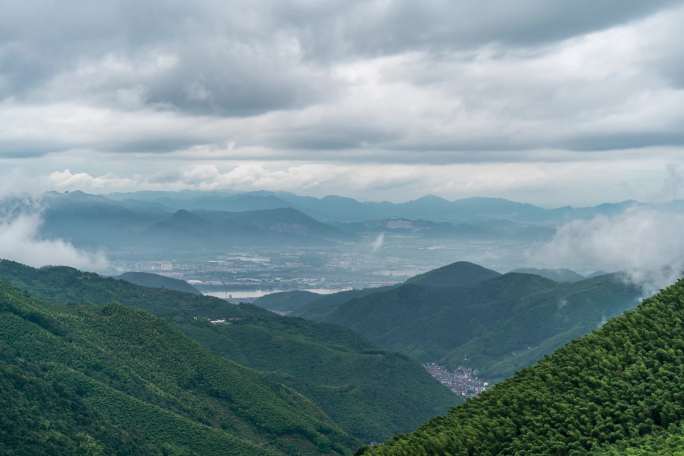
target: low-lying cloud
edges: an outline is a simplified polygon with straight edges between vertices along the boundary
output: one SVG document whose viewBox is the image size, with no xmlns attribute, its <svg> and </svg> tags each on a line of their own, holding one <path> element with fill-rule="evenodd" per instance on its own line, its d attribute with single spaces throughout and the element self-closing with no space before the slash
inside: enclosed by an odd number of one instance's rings
<svg viewBox="0 0 684 456">
<path fill-rule="evenodd" d="M 624 271 L 630 280 L 642 286 L 645 291 L 654 291 L 671 283 L 681 276 L 684 269 L 684 237 L 681 230 L 684 225 L 684 214 L 650 209 L 630 209 L 616 216 L 599 216 L 592 219 L 571 221 L 558 229 L 553 239 L 532 255 L 535 262 L 550 267 L 568 267 L 587 272 L 592 270 L 609 272 Z"/>
<path fill-rule="evenodd" d="M 384 245 L 385 237 L 385 232 L 381 232 L 375 239 L 371 244 L 371 251 L 374 253 L 378 252 Z"/>
<path fill-rule="evenodd" d="M 0 258 L 12 260 L 32 266 L 37 267 L 49 265 L 63 265 L 91 271 L 103 271 L 109 266 L 106 256 L 99 252 L 93 253 L 85 252 L 62 240 L 48 240 L 40 239 L 39 234 L 41 219 L 39 215 L 35 214 L 23 214 L 0 221 Z"/>
</svg>

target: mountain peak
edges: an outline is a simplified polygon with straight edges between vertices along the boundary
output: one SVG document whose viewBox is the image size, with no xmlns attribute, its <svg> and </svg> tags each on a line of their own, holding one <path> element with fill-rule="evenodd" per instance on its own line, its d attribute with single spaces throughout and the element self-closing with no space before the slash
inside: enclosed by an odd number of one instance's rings
<svg viewBox="0 0 684 456">
<path fill-rule="evenodd" d="M 432 194 L 428 194 L 421 197 L 413 201 L 415 203 L 449 203 L 450 201 L 446 199 L 436 195 Z"/>
<path fill-rule="evenodd" d="M 468 287 L 476 285 L 486 280 L 500 276 L 498 272 L 494 271 L 473 263 L 465 261 L 459 261 L 408 279 L 407 283 L 426 286 L 453 287 Z"/>
</svg>

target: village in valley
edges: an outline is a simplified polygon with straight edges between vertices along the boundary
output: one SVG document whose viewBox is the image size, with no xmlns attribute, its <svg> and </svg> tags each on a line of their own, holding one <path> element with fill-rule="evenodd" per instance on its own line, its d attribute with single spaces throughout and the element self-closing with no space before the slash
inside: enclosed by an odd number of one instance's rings
<svg viewBox="0 0 684 456">
<path fill-rule="evenodd" d="M 449 388 L 453 392 L 461 396 L 468 398 L 476 396 L 488 388 L 488 383 L 483 381 L 478 377 L 473 369 L 463 367 L 459 367 L 452 371 L 434 362 L 430 362 L 423 365 L 429 374 L 438 381 Z"/>
</svg>

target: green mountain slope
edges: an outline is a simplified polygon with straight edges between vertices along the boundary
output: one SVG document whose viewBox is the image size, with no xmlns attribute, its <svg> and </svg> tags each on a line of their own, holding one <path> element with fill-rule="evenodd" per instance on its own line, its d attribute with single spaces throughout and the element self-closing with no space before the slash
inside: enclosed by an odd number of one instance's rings
<svg viewBox="0 0 684 456">
<path fill-rule="evenodd" d="M 0 263 L 0 278 L 49 302 L 71 304 L 119 304 L 143 309 L 174 323 L 185 333 L 216 353 L 236 362 L 262 371 L 280 383 L 288 385 L 313 401 L 350 434 L 364 441 L 378 441 L 398 432 L 409 432 L 429 418 L 445 412 L 460 399 L 430 377 L 418 363 L 401 355 L 382 351 L 346 329 L 295 318 L 282 317 L 252 305 L 233 305 L 219 299 L 137 286 L 121 281 L 62 267 L 35 269 L 6 261 Z"/>
<path fill-rule="evenodd" d="M 188 283 L 182 280 L 151 273 L 139 272 L 127 272 L 116 277 L 115 278 L 134 284 L 151 288 L 159 288 L 194 294 L 201 294 L 198 290 Z"/>
<path fill-rule="evenodd" d="M 477 369 L 485 379 L 497 381 L 530 364 L 575 338 L 590 332 L 608 319 L 636 305 L 641 290 L 625 283 L 618 275 L 606 275 L 571 283 L 559 283 L 531 274 L 510 273 L 502 275 L 468 263 L 457 263 L 416 277 L 397 287 L 357 294 L 339 302 L 325 313 L 306 312 L 306 317 L 347 327 L 386 349 L 401 352 L 425 362 L 437 361 L 452 368 L 462 366 Z M 318 302 L 312 302 L 306 309 L 313 308 Z"/>
<path fill-rule="evenodd" d="M 684 426 L 679 426 L 664 432 L 660 432 L 653 435 L 647 435 L 641 438 L 615 444 L 597 450 L 593 452 L 598 456 L 684 456 Z"/>
<path fill-rule="evenodd" d="M 272 293 L 255 300 L 253 304 L 271 311 L 282 313 L 289 313 L 295 311 L 320 298 L 323 295 L 303 290 L 293 290 L 289 291 Z"/>
<path fill-rule="evenodd" d="M 96 306 L 43 304 L 30 298 L 28 294 L 0 284 L 0 384 L 3 400 L 2 454 L 230 454 L 238 455 L 317 454 L 345 454 L 355 443 L 313 404 L 293 390 L 268 380 L 261 374 L 228 361 L 207 351 L 175 329 L 150 314 L 115 304 Z"/>
<path fill-rule="evenodd" d="M 597 331 L 572 343 L 530 368 L 524 370 L 476 398 L 452 410 L 447 416 L 433 419 L 414 433 L 397 437 L 384 445 L 366 449 L 362 454 L 377 455 L 441 455 L 445 454 L 502 455 L 522 454 L 531 455 L 577 455 L 615 451 L 633 446 L 639 451 L 652 445 L 664 445 L 669 440 L 681 451 L 676 439 L 684 420 L 684 281 L 680 281 L 639 305 L 636 309 L 610 321 Z M 657 441 L 659 433 L 669 430 L 672 435 L 664 437 L 665 442 Z M 656 441 L 644 440 L 650 434 Z"/>
<path fill-rule="evenodd" d="M 531 274 L 541 276 L 557 282 L 575 282 L 584 279 L 585 277 L 578 273 L 572 270 L 563 268 L 557 269 L 533 268 L 519 268 L 509 272 L 513 272 Z"/>
<path fill-rule="evenodd" d="M 497 272 L 469 262 L 457 262 L 427 272 L 408 279 L 405 283 L 429 287 L 470 287 L 501 275 Z"/>
<path fill-rule="evenodd" d="M 325 321 L 326 318 L 339 307 L 352 299 L 366 296 L 372 294 L 389 290 L 394 286 L 388 286 L 386 287 L 381 287 L 362 289 L 354 289 L 321 296 L 313 301 L 305 303 L 292 311 L 291 315 L 315 321 Z"/>
<path fill-rule="evenodd" d="M 224 324 L 211 324 L 201 321 L 180 324 L 184 332 L 211 350 L 239 363 L 245 364 L 270 374 L 272 379 L 292 387 L 314 401 L 337 423 L 352 435 L 366 442 L 382 440 L 391 436 L 390 429 L 414 430 L 421 422 L 419 416 L 428 419 L 438 415 L 461 401 L 458 397 L 437 383 L 414 361 L 403 355 L 379 350 L 351 332 L 331 325 L 316 324 L 298 319 L 273 319 L 268 311 L 252 308 L 251 319 L 228 321 Z"/>
</svg>

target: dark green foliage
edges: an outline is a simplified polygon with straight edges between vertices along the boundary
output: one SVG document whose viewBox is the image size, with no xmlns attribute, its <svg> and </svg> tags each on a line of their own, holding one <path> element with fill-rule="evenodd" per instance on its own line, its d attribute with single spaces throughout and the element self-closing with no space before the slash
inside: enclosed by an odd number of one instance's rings
<svg viewBox="0 0 684 456">
<path fill-rule="evenodd" d="M 421 274 L 409 279 L 406 283 L 428 287 L 471 287 L 493 278 L 500 276 L 499 273 L 469 262 L 458 262 Z"/>
<path fill-rule="evenodd" d="M 121 304 L 146 310 L 174 323 L 186 334 L 214 352 L 228 359 L 264 372 L 274 381 L 287 385 L 310 399 L 348 433 L 363 441 L 380 441 L 398 432 L 411 431 L 431 417 L 444 413 L 459 401 L 458 397 L 432 379 L 418 363 L 403 356 L 382 351 L 346 329 L 300 319 L 282 317 L 252 305 L 233 305 L 219 299 L 159 289 L 140 287 L 121 281 L 62 267 L 35 269 L 10 262 L 0 262 L 0 278 L 45 300 L 57 304 Z"/>
<path fill-rule="evenodd" d="M 139 272 L 127 272 L 116 277 L 116 278 L 133 284 L 151 288 L 160 288 L 199 295 L 201 294 L 198 290 L 188 283 L 182 280 L 151 273 Z"/>
<path fill-rule="evenodd" d="M 558 282 L 576 282 L 584 279 L 585 277 L 572 270 L 563 268 L 559 269 L 527 268 L 519 268 L 510 272 L 513 272 L 538 275 Z M 598 274 L 599 275 L 603 275 L 606 273 Z"/>
<path fill-rule="evenodd" d="M 322 296 L 316 293 L 300 290 L 294 290 L 292 291 L 280 292 L 269 294 L 255 300 L 254 304 L 260 307 L 279 313 L 289 313 L 295 311 L 320 298 Z"/>
<path fill-rule="evenodd" d="M 2 454 L 174 454 L 276 455 L 281 454 L 345 454 L 356 444 L 312 403 L 294 391 L 255 372 L 210 353 L 172 327 L 150 314 L 114 304 L 63 307 L 35 302 L 24 293 L 0 284 L 0 385 L 3 403 Z"/>
<path fill-rule="evenodd" d="M 667 432 L 657 433 L 653 435 L 649 435 L 635 441 L 619 443 L 598 450 L 594 452 L 597 456 L 654 456 L 658 455 L 665 456 L 684 456 L 684 427 L 678 426 Z"/>
<path fill-rule="evenodd" d="M 392 289 L 392 286 L 372 288 L 348 290 L 336 293 L 321 296 L 317 299 L 303 305 L 294 310 L 291 315 L 296 316 L 315 321 L 325 321 L 327 317 L 339 307 L 352 299 L 364 297 L 373 294 Z"/>
<path fill-rule="evenodd" d="M 532 367 L 523 370 L 516 375 L 450 412 L 447 416 L 434 419 L 414 433 L 397 437 L 384 445 L 366 449 L 362 454 L 377 455 L 539 455 L 630 454 L 626 449 L 634 445 L 634 454 L 651 454 L 648 449 L 657 448 L 663 454 L 674 454 L 681 449 L 681 427 L 684 422 L 684 280 L 639 304 L 636 309 L 605 324 L 601 329 L 566 346 Z M 643 438 L 653 434 L 652 440 Z"/>
<path fill-rule="evenodd" d="M 273 379 L 288 385 L 310 398 L 346 431 L 365 442 L 384 440 L 400 430 L 413 430 L 424 421 L 445 411 L 460 401 L 458 397 L 437 383 L 414 361 L 405 356 L 377 349 L 349 331 L 331 325 L 315 324 L 300 319 L 274 318 L 266 311 L 251 308 L 252 317 L 219 324 L 208 324 L 205 320 L 179 325 L 187 334 L 213 351 L 237 362 L 270 373 Z"/>
<path fill-rule="evenodd" d="M 317 313 L 307 310 L 317 306 L 319 300 L 307 305 L 305 317 L 347 327 L 386 349 L 401 352 L 425 362 L 438 361 L 453 368 L 463 366 L 478 369 L 481 376 L 491 381 L 497 381 L 530 364 L 575 338 L 591 332 L 603 322 L 636 305 L 641 290 L 628 284 L 618 275 L 607 275 L 572 283 L 559 283 L 531 274 L 510 273 L 502 275 L 469 263 L 456 263 L 413 278 L 400 286 L 377 291 L 370 289 L 352 296 L 334 295 L 326 298 L 338 301 Z"/>
</svg>

